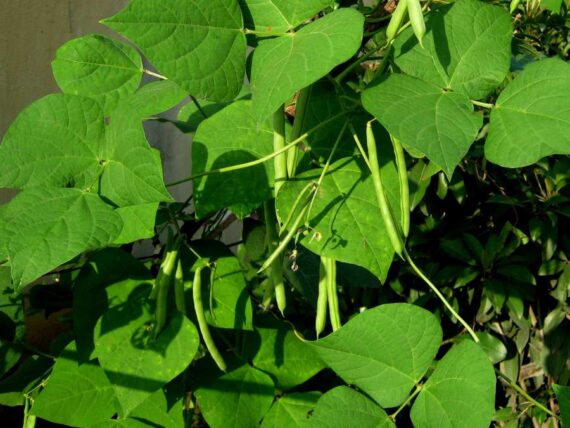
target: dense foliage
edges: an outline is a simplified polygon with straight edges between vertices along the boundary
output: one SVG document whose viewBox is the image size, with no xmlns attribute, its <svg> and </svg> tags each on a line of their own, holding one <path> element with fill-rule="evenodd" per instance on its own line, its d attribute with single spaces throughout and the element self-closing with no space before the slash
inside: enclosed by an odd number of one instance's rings
<svg viewBox="0 0 570 428">
<path fill-rule="evenodd" d="M 75 427 L 396 427 L 570 426 L 569 240 L 570 68 L 567 6 L 560 0 L 510 2 L 470 0 L 377 2 L 318 0 L 132 0 L 124 10 L 102 22 L 129 40 L 87 34 L 60 47 L 52 67 L 61 92 L 36 101 L 17 117 L 0 144 L 0 187 L 19 189 L 17 196 L 0 208 L 0 353 L 0 404 L 24 407 L 24 425 L 33 428 L 36 418 Z M 148 144 L 143 125 L 151 121 L 178 128 L 191 142 L 192 175 L 165 185 L 159 152 Z M 32 338 L 30 319 L 37 313 L 58 320 L 56 338 L 42 345 Z M 194 191 L 176 202 L 167 189 L 191 181 Z M 230 225 L 240 224 L 241 240 L 232 243 L 221 237 Z M 133 251 L 133 243 L 143 241 L 150 252 Z"/>
</svg>

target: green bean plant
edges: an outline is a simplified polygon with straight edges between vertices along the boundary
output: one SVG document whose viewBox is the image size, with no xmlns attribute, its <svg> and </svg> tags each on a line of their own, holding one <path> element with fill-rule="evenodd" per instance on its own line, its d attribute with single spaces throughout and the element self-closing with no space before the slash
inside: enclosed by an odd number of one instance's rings
<svg viewBox="0 0 570 428">
<path fill-rule="evenodd" d="M 0 188 L 18 189 L 16 197 L 0 207 L 1 353 L 0 404 L 23 408 L 23 427 L 46 421 L 72 427 L 405 427 L 570 426 L 569 240 L 570 98 L 567 4 L 561 1 L 452 0 L 131 0 L 123 10 L 101 22 L 122 37 L 87 35 L 61 45 L 51 66 L 61 92 L 39 99 L 21 112 L 4 136 L 0 149 Z M 178 171 L 179 180 L 165 183 L 160 153 L 148 144 L 144 125 L 175 127 L 191 148 L 191 171 Z M 59 314 L 65 330 L 43 349 L 30 340 L 27 321 L 33 312 Z M 193 191 L 176 201 L 169 191 L 191 181 Z M 221 238 L 230 224 L 240 226 L 238 242 Z"/>
</svg>

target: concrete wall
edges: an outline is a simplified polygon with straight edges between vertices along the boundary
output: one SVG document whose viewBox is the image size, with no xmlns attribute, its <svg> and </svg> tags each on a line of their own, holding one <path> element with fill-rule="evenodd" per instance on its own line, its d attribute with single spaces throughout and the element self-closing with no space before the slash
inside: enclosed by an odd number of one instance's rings
<svg viewBox="0 0 570 428">
<path fill-rule="evenodd" d="M 51 71 L 51 63 L 58 47 L 70 39 L 91 33 L 114 34 L 98 22 L 103 18 L 113 15 L 126 5 L 127 0 L 0 0 L 0 136 L 4 135 L 10 124 L 21 110 L 35 100 L 50 93 L 59 92 Z M 167 182 L 189 175 L 189 138 L 179 133 L 174 127 L 162 124 L 151 123 L 145 126 L 150 143 L 160 148 L 165 168 L 165 178 Z M 189 184 L 173 188 L 174 197 L 183 200 L 190 190 Z M 14 192 L 0 190 L 0 203 L 5 202 Z"/>
</svg>

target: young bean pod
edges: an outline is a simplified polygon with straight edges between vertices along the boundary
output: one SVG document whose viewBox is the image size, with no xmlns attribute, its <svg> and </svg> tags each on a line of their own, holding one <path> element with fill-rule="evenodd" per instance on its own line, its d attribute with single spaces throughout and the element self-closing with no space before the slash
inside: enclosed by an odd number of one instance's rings
<svg viewBox="0 0 570 428">
<path fill-rule="evenodd" d="M 426 28 L 422 10 L 420 0 L 406 0 L 407 2 L 408 12 L 410 20 L 411 25 L 414 33 L 421 46 L 423 47 L 422 39 L 426 32 Z"/>
<path fill-rule="evenodd" d="M 196 267 L 192 288 L 192 292 L 194 308 L 200 332 L 206 347 L 219 369 L 225 372 L 227 369 L 225 362 L 214 341 L 205 317 L 202 299 L 201 274 L 204 266 Z"/>
<path fill-rule="evenodd" d="M 402 146 L 399 140 L 391 136 L 395 157 L 399 180 L 400 196 L 401 220 L 402 231 L 405 239 L 408 235 L 410 226 L 410 203 L 409 190 L 408 175 L 404 151 Z"/>
<path fill-rule="evenodd" d="M 186 316 L 186 305 L 184 289 L 184 284 L 183 271 L 181 259 L 178 260 L 174 276 L 174 286 L 175 302 L 177 310 Z"/>
<path fill-rule="evenodd" d="M 156 338 L 165 327 L 168 309 L 168 294 L 175 268 L 177 266 L 178 256 L 178 247 L 176 244 L 166 255 L 155 281 L 156 297 L 155 322 L 154 334 Z"/>
<path fill-rule="evenodd" d="M 386 196 L 384 192 L 379 165 L 377 153 L 376 142 L 372 127 L 372 123 L 371 121 L 367 123 L 366 131 L 368 155 L 371 173 L 374 186 L 383 221 L 387 231 L 388 236 L 395 252 L 401 257 L 403 257 L 404 244 L 398 229 L 396 225 Z"/>
<path fill-rule="evenodd" d="M 317 304 L 316 312 L 315 325 L 316 335 L 318 339 L 320 335 L 324 330 L 326 326 L 327 309 L 328 301 L 328 277 L 327 268 L 322 256 L 320 260 L 319 280 L 319 284 Z"/>
<path fill-rule="evenodd" d="M 274 151 L 276 152 L 283 149 L 286 145 L 285 140 L 285 119 L 283 105 L 273 114 L 274 138 Z M 287 178 L 287 153 L 283 152 L 274 158 L 275 184 L 274 182 L 275 196 Z"/>
<path fill-rule="evenodd" d="M 389 23 L 387 27 L 386 32 L 387 41 L 390 42 L 396 37 L 401 26 L 403 22 L 407 12 L 407 0 L 400 0 L 396 8 L 392 14 Z"/>
<path fill-rule="evenodd" d="M 328 257 L 321 257 L 325 265 L 326 273 L 326 282 L 329 317 L 333 332 L 337 330 L 342 326 L 340 318 L 340 311 L 338 301 L 337 279 L 336 270 L 336 263 L 335 259 Z"/>
<path fill-rule="evenodd" d="M 286 300 L 285 285 L 283 280 L 282 263 L 282 258 L 280 253 L 274 257 L 270 266 L 269 274 L 275 295 L 278 307 L 282 314 L 284 313 L 286 306 Z M 277 221 L 275 213 L 274 205 L 267 201 L 264 205 L 264 209 L 266 228 L 266 236 L 268 245 L 268 249 L 272 255 L 278 247 L 279 235 L 277 229 Z"/>
</svg>

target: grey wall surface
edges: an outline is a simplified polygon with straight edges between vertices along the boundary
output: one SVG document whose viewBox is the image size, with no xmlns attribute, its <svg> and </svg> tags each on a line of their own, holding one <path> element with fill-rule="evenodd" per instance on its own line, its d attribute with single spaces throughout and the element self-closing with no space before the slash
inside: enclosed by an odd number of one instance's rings
<svg viewBox="0 0 570 428">
<path fill-rule="evenodd" d="M 113 15 L 126 5 L 127 0 L 0 0 L 0 136 L 4 135 L 10 124 L 21 110 L 35 100 L 50 93 L 59 91 L 51 71 L 51 63 L 59 46 L 73 38 L 92 33 L 114 34 L 98 22 L 103 18 Z M 150 123 L 145 126 L 148 138 L 152 145 L 160 149 L 165 169 L 165 178 L 167 182 L 189 175 L 190 165 L 189 138 L 183 135 L 172 126 L 155 123 Z M 190 190 L 190 184 L 172 188 L 173 195 L 178 199 L 184 199 Z M 0 203 L 7 201 L 13 192 L 0 190 Z"/>
</svg>

